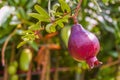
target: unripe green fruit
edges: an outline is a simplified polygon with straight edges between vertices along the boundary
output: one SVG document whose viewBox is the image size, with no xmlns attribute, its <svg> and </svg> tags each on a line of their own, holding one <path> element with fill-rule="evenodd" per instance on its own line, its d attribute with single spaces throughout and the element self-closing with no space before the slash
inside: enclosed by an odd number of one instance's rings
<svg viewBox="0 0 120 80">
<path fill-rule="evenodd" d="M 10 64 L 17 68 L 18 66 L 18 65 L 17 61 L 15 61 Z"/>
<path fill-rule="evenodd" d="M 12 75 L 10 80 L 18 80 L 18 75 Z"/>
<path fill-rule="evenodd" d="M 24 49 L 21 54 L 20 57 L 20 69 L 24 71 L 27 71 L 29 69 L 29 65 L 32 59 L 32 51 L 31 53 L 30 49 Z"/>
<path fill-rule="evenodd" d="M 8 73 L 11 75 L 15 74 L 16 72 L 17 71 L 15 66 L 11 65 L 8 67 Z"/>
</svg>

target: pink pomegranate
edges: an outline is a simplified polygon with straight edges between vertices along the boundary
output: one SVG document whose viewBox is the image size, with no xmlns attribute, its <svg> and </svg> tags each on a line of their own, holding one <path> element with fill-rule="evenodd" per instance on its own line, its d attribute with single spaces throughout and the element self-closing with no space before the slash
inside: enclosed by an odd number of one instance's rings
<svg viewBox="0 0 120 80">
<path fill-rule="evenodd" d="M 102 63 L 100 62 L 99 62 L 96 56 L 98 53 L 100 49 L 100 45 L 98 40 L 96 36 L 90 32 L 86 30 L 81 26 L 83 25 L 78 24 L 74 24 L 71 29 L 71 33 L 69 39 L 68 45 L 68 49 L 71 55 L 75 60 L 80 61 L 86 61 L 90 68 L 92 69 L 93 67 L 98 65 Z"/>
</svg>

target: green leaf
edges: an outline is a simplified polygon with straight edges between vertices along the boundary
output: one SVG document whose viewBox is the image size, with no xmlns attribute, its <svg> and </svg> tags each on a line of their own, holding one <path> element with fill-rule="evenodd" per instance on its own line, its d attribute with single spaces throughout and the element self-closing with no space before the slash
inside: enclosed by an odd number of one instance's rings
<svg viewBox="0 0 120 80">
<path fill-rule="evenodd" d="M 62 21 L 68 23 L 68 19 L 62 19 Z"/>
<path fill-rule="evenodd" d="M 82 4 L 84 7 L 87 6 L 88 0 L 83 0 Z"/>
<path fill-rule="evenodd" d="M 56 25 L 57 24 L 53 24 L 50 28 L 51 32 L 56 32 L 56 27 L 55 29 Z"/>
<path fill-rule="evenodd" d="M 39 14 L 37 13 L 29 13 L 29 17 L 30 16 L 39 20 L 39 21 L 50 22 L 50 18 L 47 17 Z"/>
<path fill-rule="evenodd" d="M 69 15 L 67 15 L 63 17 L 62 21 L 67 23 L 69 18 Z"/>
<path fill-rule="evenodd" d="M 10 5 L 15 6 L 15 4 L 13 0 L 7 0 L 7 1 Z"/>
<path fill-rule="evenodd" d="M 20 42 L 17 46 L 17 48 L 19 48 L 28 42 L 25 41 Z"/>
<path fill-rule="evenodd" d="M 55 3 L 52 7 L 52 8 L 55 12 L 60 6 L 60 4 L 59 3 Z"/>
<path fill-rule="evenodd" d="M 70 15 L 69 14 L 67 15 L 62 18 L 62 22 L 66 22 L 67 23 Z"/>
<path fill-rule="evenodd" d="M 33 7 L 35 3 L 34 0 L 29 0 L 29 2 L 27 2 L 26 7 L 28 9 L 32 8 Z"/>
<path fill-rule="evenodd" d="M 68 26 L 61 29 L 61 37 L 67 48 L 68 44 L 68 40 L 70 35 L 69 32 L 71 27 Z"/>
<path fill-rule="evenodd" d="M 62 18 L 60 18 L 56 19 L 56 23 L 58 24 L 59 22 L 63 22 L 61 23 L 66 22 L 67 23 L 70 15 L 69 14 L 67 15 Z"/>
<path fill-rule="evenodd" d="M 102 10 L 99 5 L 97 1 L 98 0 L 91 0 L 96 6 L 98 11 L 101 12 L 102 12 Z"/>
<path fill-rule="evenodd" d="M 20 0 L 14 0 L 15 4 L 17 4 L 17 6 L 20 2 Z"/>
<path fill-rule="evenodd" d="M 51 33 L 51 32 L 50 28 L 52 24 L 50 23 L 51 24 L 47 24 L 45 29 L 47 29 L 45 30 L 49 33 Z"/>
<path fill-rule="evenodd" d="M 50 18 L 49 14 L 42 8 L 40 6 L 36 5 L 35 6 L 36 11 L 45 17 Z"/>
<path fill-rule="evenodd" d="M 53 23 L 55 24 L 49 23 L 51 24 L 47 24 L 45 29 L 47 29 L 45 30 L 49 33 L 54 32 L 57 30 L 55 28 L 57 24 Z"/>
<path fill-rule="evenodd" d="M 71 16 L 69 14 L 63 17 L 65 19 L 66 18 L 67 19 Z"/>
<path fill-rule="evenodd" d="M 114 51 L 110 51 L 109 54 L 110 55 L 115 58 L 118 58 L 118 52 Z"/>
<path fill-rule="evenodd" d="M 105 4 L 109 2 L 109 0 L 103 0 L 101 1 Z"/>
<path fill-rule="evenodd" d="M 61 20 L 56 21 L 56 24 L 62 28 L 64 27 L 63 20 L 64 19 L 59 19 Z"/>
<path fill-rule="evenodd" d="M 20 0 L 21 5 L 24 6 L 27 1 L 28 0 Z"/>
<path fill-rule="evenodd" d="M 64 23 L 62 22 L 66 22 L 67 24 L 69 17 L 68 16 L 64 16 L 64 17 L 60 19 L 58 17 L 58 20 L 56 22 L 57 24 L 61 22 Z"/>
<path fill-rule="evenodd" d="M 33 34 L 27 33 L 29 34 L 27 34 L 23 36 L 22 37 L 23 40 L 26 41 L 31 41 L 36 40 L 34 39 L 38 37 L 37 36 Z"/>
<path fill-rule="evenodd" d="M 62 29 L 64 26 L 65 25 L 61 22 L 59 22 L 58 24 Z"/>
<path fill-rule="evenodd" d="M 23 34 L 22 39 L 27 42 L 33 41 L 37 38 L 38 38 L 37 34 L 36 36 L 34 32 L 30 30 L 27 30 L 23 32 Z"/>
<path fill-rule="evenodd" d="M 38 47 L 39 48 L 37 43 L 33 41 L 31 42 L 29 42 L 29 44 L 34 50 L 38 51 Z"/>
<path fill-rule="evenodd" d="M 61 8 L 63 11 L 63 12 L 67 11 L 65 12 L 70 12 L 71 11 L 69 5 L 64 1 L 66 0 L 59 0 L 60 4 L 61 4 Z"/>
<path fill-rule="evenodd" d="M 35 24 L 30 26 L 29 29 L 30 30 L 34 30 L 32 31 L 36 30 L 39 30 L 41 28 L 41 24 L 42 23 L 38 22 Z"/>
<path fill-rule="evenodd" d="M 54 15 L 60 17 L 64 14 L 60 12 L 55 12 Z"/>
<path fill-rule="evenodd" d="M 28 17 L 25 11 L 22 7 L 19 7 L 18 10 L 18 14 L 20 15 L 20 19 L 21 18 L 27 19 Z"/>
</svg>

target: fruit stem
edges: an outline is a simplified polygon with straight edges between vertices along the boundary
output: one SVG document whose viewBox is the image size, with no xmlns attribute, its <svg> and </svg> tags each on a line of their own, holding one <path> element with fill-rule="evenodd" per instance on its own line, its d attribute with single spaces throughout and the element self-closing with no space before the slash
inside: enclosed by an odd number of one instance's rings
<svg viewBox="0 0 120 80">
<path fill-rule="evenodd" d="M 74 24 L 77 24 L 78 22 L 77 18 L 80 8 L 82 1 L 83 0 L 80 0 L 75 10 L 75 14 L 73 16 Z"/>
</svg>

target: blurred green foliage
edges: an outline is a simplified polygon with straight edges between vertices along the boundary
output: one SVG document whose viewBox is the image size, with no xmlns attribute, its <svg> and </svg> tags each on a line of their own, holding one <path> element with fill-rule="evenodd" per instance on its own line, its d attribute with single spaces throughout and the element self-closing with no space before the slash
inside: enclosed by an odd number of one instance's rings
<svg viewBox="0 0 120 80">
<path fill-rule="evenodd" d="M 33 59 L 31 62 L 29 60 L 29 66 L 30 66 L 32 62 L 32 69 L 30 68 L 32 72 L 31 76 L 31 80 L 38 80 L 40 77 L 41 79 L 38 67 L 39 66 L 44 63 L 41 63 L 42 58 L 50 51 L 50 62 L 48 65 L 46 75 L 46 79 L 53 80 L 120 80 L 120 61 L 120 15 L 120 0 L 96 0 L 102 10 L 102 12 L 98 12 L 98 6 L 92 1 L 94 0 L 83 0 L 82 3 L 80 12 L 78 17 L 79 23 L 83 25 L 83 27 L 97 35 L 101 45 L 101 49 L 98 55 L 99 60 L 103 62 L 103 65 L 100 66 L 91 70 L 89 70 L 87 64 L 84 62 L 77 62 L 74 60 L 72 58 L 69 54 L 67 50 L 67 42 L 69 37 L 70 31 L 70 29 L 73 24 L 73 20 L 69 19 L 70 15 L 74 14 L 74 10 L 79 0 L 51 0 L 51 11 L 48 11 L 47 6 L 48 8 L 48 1 L 50 0 L 1 0 L 0 3 L 0 50 L 1 54 L 2 54 L 4 46 L 8 39 L 8 44 L 6 45 L 5 52 L 5 62 L 7 66 L 3 67 L 5 68 L 5 70 L 3 68 L 1 62 L 0 70 L 0 78 L 7 80 L 3 76 L 4 73 L 8 74 L 8 79 L 10 76 L 11 80 L 25 80 L 26 76 L 28 78 L 29 76 L 24 74 L 29 72 L 30 71 L 24 72 L 25 71 L 20 69 L 20 63 L 19 59 L 21 58 L 21 54 L 24 49 L 30 49 L 32 53 Z M 56 50 L 56 48 L 48 51 L 46 49 L 42 51 L 42 46 L 47 46 L 47 49 L 48 48 L 50 44 L 54 44 L 53 43 L 61 46 L 61 49 Z M 11 71 L 10 67 L 14 68 L 14 61 L 17 65 L 17 67 L 15 67 L 15 71 L 13 75 L 10 71 Z M 58 34 L 53 37 L 49 37 L 46 35 L 51 35 L 51 32 L 57 32 Z M 53 20 L 57 20 L 53 23 L 51 21 L 51 16 Z M 42 57 L 39 54 L 41 49 Z M 4 67 L 7 67 L 8 68 L 7 72 L 4 71 L 7 69 Z M 64 16 L 64 13 L 68 13 L 68 14 Z M 0 61 L 2 62 L 2 58 L 0 58 Z M 23 57 L 23 62 L 25 58 L 26 57 Z M 47 75 L 51 75 L 48 78 Z M 37 55 L 39 57 L 36 59 Z M 44 68 L 43 66 L 42 69 Z M 42 76 L 42 71 L 41 74 Z"/>
</svg>

